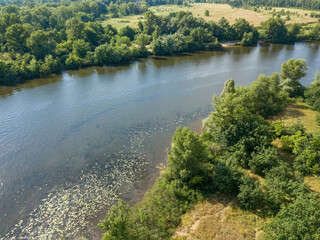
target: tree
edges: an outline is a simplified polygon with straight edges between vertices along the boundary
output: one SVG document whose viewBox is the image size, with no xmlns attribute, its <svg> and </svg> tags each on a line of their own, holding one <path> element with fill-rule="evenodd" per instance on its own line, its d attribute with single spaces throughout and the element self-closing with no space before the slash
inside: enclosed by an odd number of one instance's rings
<svg viewBox="0 0 320 240">
<path fill-rule="evenodd" d="M 56 46 L 56 42 L 52 39 L 49 33 L 42 30 L 38 30 L 38 31 L 33 32 L 29 38 L 27 40 L 27 46 L 30 50 L 31 53 L 38 59 L 44 59 L 46 55 L 53 54 Z"/>
<path fill-rule="evenodd" d="M 306 75 L 306 70 L 308 69 L 307 64 L 305 59 L 289 59 L 289 60 L 281 65 L 281 75 L 280 75 L 282 80 L 281 85 L 284 91 L 288 93 L 291 97 L 300 96 L 303 94 L 303 89 L 304 91 L 302 84 L 300 83 L 300 79 Z"/>
<path fill-rule="evenodd" d="M 209 174 L 211 170 L 210 164 L 206 164 L 209 162 L 209 153 L 206 147 L 202 141 L 197 134 L 191 131 L 187 128 L 182 128 L 178 127 L 173 136 L 171 148 L 170 152 L 168 154 L 168 175 L 170 179 L 176 179 L 181 181 L 191 187 L 196 187 L 205 188 L 208 181 Z"/>
<path fill-rule="evenodd" d="M 256 43 L 256 40 L 254 39 L 253 32 L 248 32 L 250 33 L 245 32 L 243 35 L 243 37 L 240 43 L 243 46 L 250 46 Z"/>
<path fill-rule="evenodd" d="M 239 193 L 237 196 L 238 201 L 240 207 L 245 209 L 248 210 L 255 210 L 262 206 L 263 196 L 263 194 L 262 189 L 258 180 L 251 178 L 247 176 L 243 176 L 242 183 L 239 187 Z"/>
<path fill-rule="evenodd" d="M 232 26 L 235 32 L 236 39 L 241 39 L 243 38 L 245 33 L 251 33 L 252 31 L 252 38 L 253 36 L 253 31 L 255 31 L 255 29 L 251 24 L 250 26 L 249 22 L 242 18 L 239 19 L 238 18 Z"/>
<path fill-rule="evenodd" d="M 275 73 L 270 76 L 259 75 L 258 79 L 250 85 L 249 90 L 245 99 L 247 106 L 251 113 L 255 114 L 259 114 L 264 117 L 272 116 L 281 111 L 287 103 L 287 96 L 281 91 L 279 75 Z"/>
<path fill-rule="evenodd" d="M 209 16 L 209 10 L 205 10 L 205 14 L 203 15 L 208 16 Z"/>
<path fill-rule="evenodd" d="M 103 236 L 103 240 L 132 240 L 137 239 L 137 236 L 135 236 L 133 222 L 130 216 L 130 207 L 121 200 L 120 199 L 117 206 L 113 206 L 109 211 L 108 213 L 108 217 L 99 224 L 99 225 L 102 229 L 107 231 Z"/>
<path fill-rule="evenodd" d="M 128 37 L 131 41 L 133 41 L 135 36 L 135 30 L 132 28 L 128 26 L 125 27 L 121 29 L 120 30 L 119 34 L 120 36 L 124 36 Z"/>
<path fill-rule="evenodd" d="M 249 161 L 249 166 L 252 171 L 257 174 L 262 175 L 264 176 L 267 171 L 276 166 L 279 164 L 279 160 L 276 151 L 273 147 L 268 147 L 270 148 L 264 148 L 257 152 L 252 153 L 252 157 Z"/>
<path fill-rule="evenodd" d="M 85 26 L 84 22 L 83 22 L 77 18 L 74 17 L 68 20 L 67 19 L 66 26 L 66 30 L 68 37 L 68 39 L 73 40 L 79 39 L 83 39 L 84 37 L 84 30 Z"/>
<path fill-rule="evenodd" d="M 235 83 L 233 79 L 231 78 L 229 78 L 224 84 L 224 86 L 223 91 L 222 91 L 220 96 L 223 97 L 227 94 L 230 93 L 235 93 Z"/>
<path fill-rule="evenodd" d="M 72 47 L 73 51 L 73 53 L 77 55 L 78 57 L 83 58 L 85 57 L 88 51 L 90 51 L 91 47 L 89 43 L 84 41 L 83 39 L 81 39 L 73 41 Z"/>
<path fill-rule="evenodd" d="M 5 35 L 6 41 L 7 41 L 6 46 L 7 46 L 9 51 L 17 52 L 19 53 L 23 53 L 25 49 L 26 45 L 26 40 L 30 35 L 30 31 L 28 26 L 26 25 L 18 24 L 14 24 L 7 28 Z"/>
<path fill-rule="evenodd" d="M 292 203 L 287 206 L 283 206 L 280 211 L 276 216 L 264 229 L 267 234 L 265 239 L 272 240 L 278 240 L 293 239 L 297 240 L 302 239 L 319 239 L 320 235 L 320 203 L 318 198 L 314 194 L 310 194 L 299 197 Z"/>
<path fill-rule="evenodd" d="M 287 29 L 283 20 L 279 18 L 270 18 L 261 24 L 262 26 L 262 34 L 266 41 L 274 43 L 285 43 L 287 40 Z"/>
</svg>

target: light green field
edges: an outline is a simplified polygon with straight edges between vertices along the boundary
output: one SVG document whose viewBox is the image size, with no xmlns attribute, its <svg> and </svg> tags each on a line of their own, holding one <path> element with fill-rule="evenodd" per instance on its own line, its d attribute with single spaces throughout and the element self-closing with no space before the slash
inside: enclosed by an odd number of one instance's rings
<svg viewBox="0 0 320 240">
<path fill-rule="evenodd" d="M 288 106 L 284 111 L 273 118 L 272 121 L 282 121 L 288 126 L 293 125 L 293 124 L 298 122 L 299 121 L 303 124 L 307 131 L 307 132 L 311 133 L 315 136 L 319 136 L 320 134 L 320 127 L 315 121 L 317 113 L 316 111 L 310 109 L 310 106 L 304 103 L 298 102 Z"/>
<path fill-rule="evenodd" d="M 189 6 L 167 5 L 162 5 L 158 6 L 150 7 L 150 10 L 154 12 L 158 15 L 167 15 L 172 12 L 183 11 L 188 11 L 192 12 L 194 16 L 201 17 L 208 21 L 212 20 L 217 22 L 220 18 L 225 17 L 231 24 L 240 18 L 245 18 L 247 21 L 256 26 L 260 25 L 261 23 L 272 16 L 271 12 L 274 10 L 265 10 L 261 7 L 257 12 L 250 10 L 239 8 L 233 8 L 226 4 L 200 3 L 195 3 Z M 290 15 L 291 20 L 285 22 L 289 24 L 295 22 L 299 23 L 303 23 L 318 22 L 317 18 L 311 18 L 309 14 L 313 11 L 307 10 L 288 8 L 272 8 L 279 12 L 283 9 L 285 12 L 289 11 L 293 14 Z M 118 18 L 111 18 L 105 21 L 103 21 L 103 25 L 111 24 L 119 29 L 126 26 L 137 27 L 138 22 L 143 20 L 143 15 L 137 15 L 133 16 L 129 16 Z M 205 10 L 209 10 L 209 16 L 204 15 Z M 280 16 L 285 20 L 287 16 Z"/>
<path fill-rule="evenodd" d="M 139 21 L 143 21 L 143 15 L 130 15 L 132 16 L 127 16 L 119 18 L 110 18 L 102 22 L 101 22 L 103 26 L 110 24 L 118 29 L 120 29 L 124 27 L 129 26 L 133 28 L 137 28 L 138 27 L 138 23 Z"/>
<path fill-rule="evenodd" d="M 224 196 L 216 196 L 208 200 L 197 204 L 187 213 L 182 218 L 182 225 L 177 229 L 173 238 L 175 240 L 189 240 L 226 239 L 246 239 L 250 240 L 257 239 L 262 239 L 263 231 L 261 230 L 267 221 L 252 213 L 240 209 L 232 198 Z"/>
</svg>

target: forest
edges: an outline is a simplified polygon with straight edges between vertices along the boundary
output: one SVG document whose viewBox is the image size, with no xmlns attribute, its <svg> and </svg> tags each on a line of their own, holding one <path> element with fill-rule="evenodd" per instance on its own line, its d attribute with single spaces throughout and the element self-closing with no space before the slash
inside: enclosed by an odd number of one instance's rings
<svg viewBox="0 0 320 240">
<path fill-rule="evenodd" d="M 313 83 L 307 87 L 302 86 L 300 79 L 306 75 L 307 65 L 305 59 L 291 59 L 281 65 L 281 73 L 275 73 L 270 76 L 261 75 L 249 86 L 235 86 L 234 79 L 228 79 L 220 96 L 213 96 L 213 106 L 215 110 L 203 121 L 203 130 L 200 136 L 186 127 L 177 129 L 173 136 L 166 167 L 162 172 L 160 177 L 152 188 L 146 195 L 144 200 L 136 206 L 130 207 L 122 201 L 112 208 L 104 221 L 100 223 L 100 227 L 106 231 L 103 240 L 128 239 L 168 239 L 173 236 L 175 230 L 181 223 L 181 216 L 195 205 L 213 195 L 229 196 L 235 199 L 240 208 L 258 215 L 264 219 L 269 219 L 263 229 L 262 239 L 278 240 L 283 239 L 318 239 L 320 235 L 320 204 L 319 195 L 311 190 L 303 180 L 305 176 L 320 175 L 320 137 L 316 137 L 306 131 L 306 129 L 299 121 L 292 125 L 287 125 L 282 121 L 270 121 L 271 117 L 282 111 L 289 105 L 298 101 L 306 102 L 313 109 L 319 112 L 320 81 L 319 72 L 317 72 Z"/>
<path fill-rule="evenodd" d="M 145 2 L 116 2 L 84 0 L 74 2 L 60 3 L 60 1 L 52 1 L 37 3 L 37 1 L 6 1 L 7 5 L 0 8 L 0 46 L 1 50 L 0 61 L 0 85 L 13 85 L 29 79 L 42 77 L 61 72 L 61 70 L 76 69 L 84 67 L 109 65 L 127 61 L 133 58 L 148 57 L 149 54 L 162 55 L 170 55 L 181 52 L 200 50 L 221 50 L 220 42 L 233 40 L 244 46 L 255 45 L 259 39 L 272 43 L 290 43 L 303 40 L 319 40 L 320 23 L 311 25 L 293 24 L 287 25 L 284 20 L 277 17 L 271 18 L 262 23 L 260 27 L 256 28 L 244 19 L 239 19 L 231 25 L 223 16 L 218 22 L 211 21 L 207 22 L 202 18 L 193 16 L 190 12 L 183 11 L 171 13 L 166 16 L 160 16 L 148 10 L 148 6 L 164 3 L 156 1 L 151 3 Z M 138 28 L 125 27 L 117 29 L 111 25 L 102 26 L 101 21 L 107 17 L 115 17 L 132 15 L 144 13 L 143 21 L 139 21 Z"/>
</svg>

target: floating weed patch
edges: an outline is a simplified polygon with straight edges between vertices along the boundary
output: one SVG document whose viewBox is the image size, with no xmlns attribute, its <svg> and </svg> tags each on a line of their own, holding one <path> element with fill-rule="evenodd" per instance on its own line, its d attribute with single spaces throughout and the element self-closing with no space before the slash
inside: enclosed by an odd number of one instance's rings
<svg viewBox="0 0 320 240">
<path fill-rule="evenodd" d="M 177 126 L 185 124 L 207 114 L 210 109 L 199 109 L 192 113 L 183 115 L 177 113 L 175 117 L 173 126 L 165 120 L 159 120 L 159 122 L 147 122 L 139 124 L 129 129 L 122 129 L 127 134 L 128 140 L 126 144 L 122 146 L 120 151 L 98 158 L 94 164 L 89 165 L 90 171 L 84 174 L 75 182 L 68 182 L 61 186 L 51 190 L 36 208 L 31 211 L 28 216 L 18 221 L 14 228 L 5 236 L 5 239 L 23 238 L 36 239 L 73 239 L 85 234 L 92 222 L 100 217 L 104 213 L 115 203 L 116 203 L 123 193 L 132 190 L 133 185 L 140 182 L 147 170 L 151 168 L 150 160 L 155 157 L 150 155 L 150 150 L 154 148 L 156 138 L 168 136 Z"/>
<path fill-rule="evenodd" d="M 74 238 L 82 234 L 92 221 L 114 204 L 118 199 L 121 194 L 124 185 L 129 188 L 132 183 L 139 181 L 138 177 L 148 168 L 149 163 L 143 143 L 151 136 L 142 131 L 130 133 L 129 144 L 123 146 L 121 150 L 117 153 L 106 157 L 106 166 L 101 166 L 97 163 L 89 173 L 83 175 L 76 184 L 70 184 L 66 187 L 50 193 L 43 199 L 41 204 L 31 212 L 25 221 L 20 220 L 10 232 L 5 237 L 6 239 L 15 237 L 37 239 L 63 239 Z"/>
</svg>

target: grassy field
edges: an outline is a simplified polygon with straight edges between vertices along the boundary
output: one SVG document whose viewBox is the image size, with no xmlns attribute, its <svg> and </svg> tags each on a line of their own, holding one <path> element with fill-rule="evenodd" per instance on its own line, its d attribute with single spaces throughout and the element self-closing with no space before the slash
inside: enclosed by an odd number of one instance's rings
<svg viewBox="0 0 320 240">
<path fill-rule="evenodd" d="M 150 7 L 150 10 L 154 12 L 158 15 L 167 15 L 171 12 L 184 11 L 188 11 L 192 12 L 196 16 L 201 17 L 208 21 L 212 20 L 217 22 L 220 18 L 224 17 L 232 24 L 239 18 L 244 18 L 252 24 L 256 26 L 260 25 L 264 21 L 271 17 L 272 10 L 265 10 L 262 8 L 257 12 L 250 10 L 239 8 L 233 8 L 226 4 L 200 3 L 196 3 L 189 6 L 167 5 L 162 5 L 158 6 Z M 280 12 L 282 9 L 286 12 L 289 11 L 293 14 L 290 15 L 291 20 L 287 21 L 287 23 L 291 23 L 295 22 L 299 23 L 303 23 L 318 22 L 317 18 L 311 18 L 309 14 L 313 11 L 298 9 L 274 8 L 276 12 Z M 104 25 L 111 24 L 119 29 L 126 26 L 137 27 L 137 25 L 140 20 L 143 21 L 143 15 L 136 15 L 134 16 L 129 16 L 118 18 L 111 18 L 107 20 L 102 22 Z M 205 10 L 209 10 L 209 16 L 204 15 Z M 286 16 L 280 16 L 284 19 L 286 19 Z"/>
<path fill-rule="evenodd" d="M 285 125 L 290 126 L 299 121 L 304 125 L 307 130 L 307 132 L 311 133 L 315 136 L 319 136 L 320 134 L 320 127 L 315 121 L 315 120 L 317 113 L 316 111 L 310 109 L 310 106 L 304 103 L 299 102 L 290 105 L 281 113 L 276 116 L 271 120 L 274 121 L 284 121 Z"/>
<path fill-rule="evenodd" d="M 224 196 L 213 196 L 210 200 L 199 203 L 190 211 L 183 216 L 181 227 L 177 229 L 173 238 L 175 240 L 193 240 L 222 239 L 246 239 L 250 240 L 257 239 L 261 239 L 263 234 L 262 229 L 266 222 L 267 221 L 250 212 L 246 211 L 240 209 L 232 198 Z"/>
<path fill-rule="evenodd" d="M 131 15 L 133 16 L 129 16 L 118 18 L 110 18 L 102 22 L 101 22 L 103 26 L 110 24 L 118 29 L 120 29 L 124 27 L 129 26 L 133 28 L 137 28 L 138 27 L 138 23 L 139 21 L 143 21 L 143 15 Z"/>
</svg>

